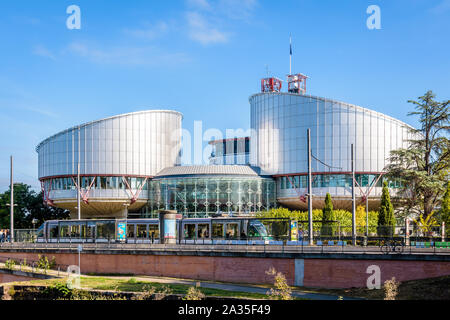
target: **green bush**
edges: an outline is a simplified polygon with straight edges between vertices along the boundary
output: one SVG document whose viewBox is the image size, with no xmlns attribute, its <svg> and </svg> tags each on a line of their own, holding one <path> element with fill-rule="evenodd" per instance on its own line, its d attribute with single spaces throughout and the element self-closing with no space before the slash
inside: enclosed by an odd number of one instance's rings
<svg viewBox="0 0 450 320">
<path fill-rule="evenodd" d="M 13 270 L 15 265 L 16 265 L 16 261 L 12 259 L 7 259 L 5 263 L 5 267 L 10 270 Z"/>
<path fill-rule="evenodd" d="M 257 217 L 264 218 L 287 218 L 292 220 L 303 221 L 299 223 L 299 228 L 303 227 L 303 230 L 308 230 L 308 212 L 302 211 L 292 211 L 286 208 L 276 208 L 261 212 L 257 214 Z M 333 229 L 337 231 L 339 226 L 342 235 L 344 233 L 351 234 L 352 220 L 352 212 L 345 210 L 340 209 L 336 210 L 333 210 L 334 219 L 340 222 L 333 224 Z M 375 234 L 377 230 L 378 215 L 379 213 L 375 211 L 369 211 L 369 233 Z M 323 211 L 320 209 L 313 209 L 313 221 L 322 221 L 323 217 Z M 360 218 L 356 217 L 358 227 L 365 227 L 365 209 L 363 214 Z M 316 222 L 312 224 L 314 232 L 320 231 L 322 224 L 321 222 Z"/>
</svg>

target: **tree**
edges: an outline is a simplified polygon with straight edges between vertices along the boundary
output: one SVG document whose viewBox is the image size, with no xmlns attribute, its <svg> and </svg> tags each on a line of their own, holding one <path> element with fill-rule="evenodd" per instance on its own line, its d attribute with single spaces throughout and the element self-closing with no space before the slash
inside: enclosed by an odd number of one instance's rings
<svg viewBox="0 0 450 320">
<path fill-rule="evenodd" d="M 378 234 L 386 236 L 392 236 L 394 231 L 395 223 L 394 209 L 390 199 L 390 197 L 387 180 L 383 185 L 381 200 L 378 219 Z"/>
<path fill-rule="evenodd" d="M 450 235 L 450 182 L 448 183 L 447 184 L 447 188 L 442 200 L 441 204 L 441 208 L 439 211 L 440 220 L 445 223 L 445 227 L 447 236 Z"/>
<path fill-rule="evenodd" d="M 332 222 L 329 222 L 335 220 L 331 195 L 328 192 L 326 195 L 324 207 L 322 211 L 323 212 L 322 219 L 321 235 L 324 236 L 332 236 L 333 234 Z"/>
<path fill-rule="evenodd" d="M 449 109 L 450 100 L 439 102 L 434 100 L 435 96 L 432 91 L 428 91 L 424 96 L 419 97 L 419 101 L 407 101 L 415 105 L 415 110 L 407 115 L 418 115 L 421 126 L 419 129 L 408 128 L 411 137 L 408 141 L 408 147 L 392 151 L 389 160 L 389 165 L 385 168 L 388 178 L 401 180 L 402 184 L 398 197 L 406 214 L 414 213 L 418 216 L 423 213 L 425 218 L 432 213 L 441 200 L 440 198 L 444 192 L 445 185 L 449 179 L 450 159 L 450 145 L 448 136 L 450 132 Z"/>
<path fill-rule="evenodd" d="M 37 219 L 37 226 L 38 226 L 47 220 L 66 219 L 70 217 L 67 210 L 46 206 L 43 202 L 43 197 L 42 193 L 37 193 L 31 189 L 31 186 L 21 183 L 16 183 L 14 186 L 14 201 L 17 205 L 14 210 L 14 227 L 17 229 L 30 229 L 33 227 L 32 220 Z M 10 229 L 10 209 L 5 205 L 10 202 L 10 190 L 0 194 L 0 229 Z"/>
</svg>

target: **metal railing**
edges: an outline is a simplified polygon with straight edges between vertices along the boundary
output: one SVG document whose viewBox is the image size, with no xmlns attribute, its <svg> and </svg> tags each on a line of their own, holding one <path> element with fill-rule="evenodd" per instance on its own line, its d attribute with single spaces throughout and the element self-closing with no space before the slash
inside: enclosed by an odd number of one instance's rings
<svg viewBox="0 0 450 320">
<path fill-rule="evenodd" d="M 443 241 L 439 238 L 410 238 L 406 242 L 404 237 L 360 237 L 356 237 L 356 245 L 352 245 L 352 237 L 315 237 L 313 246 L 309 244 L 309 237 L 304 237 L 297 240 L 242 240 L 217 239 L 213 240 L 203 239 L 184 239 L 174 244 L 144 243 L 134 243 L 118 242 L 111 239 L 107 242 L 95 242 L 81 243 L 82 252 L 95 252 L 107 250 L 112 251 L 134 251 L 177 252 L 181 251 L 190 252 L 250 252 L 258 253 L 262 252 L 301 253 L 314 253 L 375 254 L 385 255 L 396 254 L 439 254 L 450 255 L 450 242 Z M 6 251 L 11 250 L 38 250 L 43 251 L 50 250 L 68 250 L 74 253 L 78 253 L 80 242 L 55 243 L 27 243 L 0 243 L 0 250 Z"/>
</svg>

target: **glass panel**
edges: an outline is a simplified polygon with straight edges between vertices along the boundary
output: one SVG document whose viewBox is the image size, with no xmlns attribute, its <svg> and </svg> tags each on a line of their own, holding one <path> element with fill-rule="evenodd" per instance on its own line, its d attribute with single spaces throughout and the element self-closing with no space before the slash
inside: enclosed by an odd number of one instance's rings
<svg viewBox="0 0 450 320">
<path fill-rule="evenodd" d="M 103 222 L 97 222 L 97 239 L 115 239 L 115 222 L 112 222 L 107 221 Z"/>
<path fill-rule="evenodd" d="M 147 238 L 147 225 L 145 224 L 138 224 L 136 227 L 136 234 L 137 238 Z"/>
<path fill-rule="evenodd" d="M 133 224 L 127 224 L 127 238 L 134 238 L 135 234 L 135 225 Z"/>
<path fill-rule="evenodd" d="M 49 237 L 52 238 L 57 238 L 58 234 L 58 226 L 56 225 L 50 225 L 49 228 Z"/>
<path fill-rule="evenodd" d="M 184 238 L 187 239 L 195 239 L 195 224 L 185 224 L 184 227 Z"/>
<path fill-rule="evenodd" d="M 238 238 L 239 234 L 238 229 L 239 231 L 238 224 L 239 223 L 227 223 L 226 226 L 226 238 L 229 239 L 233 239 Z"/>
<path fill-rule="evenodd" d="M 223 233 L 224 231 L 223 224 L 221 223 L 213 223 L 212 228 L 212 234 L 213 238 L 222 238 L 224 237 Z"/>
<path fill-rule="evenodd" d="M 198 238 L 209 238 L 209 224 L 199 224 L 198 227 Z"/>
<path fill-rule="evenodd" d="M 150 224 L 149 227 L 149 237 L 154 239 L 158 239 L 159 237 L 159 226 L 156 224 Z"/>
</svg>

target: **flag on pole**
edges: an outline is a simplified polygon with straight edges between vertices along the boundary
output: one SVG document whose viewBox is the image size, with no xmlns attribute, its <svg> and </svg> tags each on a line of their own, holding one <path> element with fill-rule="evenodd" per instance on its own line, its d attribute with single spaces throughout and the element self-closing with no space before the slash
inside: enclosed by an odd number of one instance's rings
<svg viewBox="0 0 450 320">
<path fill-rule="evenodd" d="M 290 55 L 292 55 L 292 41 L 290 36 Z"/>
</svg>

